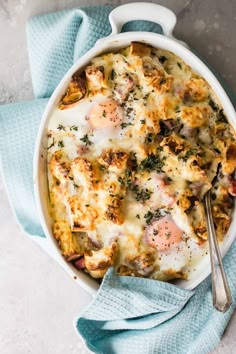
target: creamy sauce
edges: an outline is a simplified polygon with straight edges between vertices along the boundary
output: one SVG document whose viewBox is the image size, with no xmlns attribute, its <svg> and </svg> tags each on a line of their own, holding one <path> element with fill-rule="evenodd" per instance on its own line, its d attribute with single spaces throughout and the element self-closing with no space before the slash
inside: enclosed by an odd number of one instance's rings
<svg viewBox="0 0 236 354">
<path fill-rule="evenodd" d="M 66 105 L 74 91 L 70 87 L 59 108 L 55 108 L 49 123 L 48 156 L 48 172 L 50 196 L 53 216 L 55 222 L 54 233 L 60 245 L 66 242 L 72 246 L 62 254 L 67 258 L 76 255 L 85 258 L 85 268 L 93 277 L 102 277 L 108 266 L 114 264 L 119 274 L 145 276 L 156 279 L 189 278 L 199 262 L 207 253 L 207 234 L 202 199 L 205 192 L 211 188 L 211 183 L 217 172 L 219 163 L 221 163 L 225 178 L 218 181 L 214 199 L 215 209 L 221 208 L 221 228 L 216 229 L 219 237 L 230 218 L 232 208 L 224 204 L 220 198 L 219 188 L 224 188 L 228 197 L 226 181 L 235 168 L 226 157 L 227 148 L 235 142 L 234 131 L 226 121 L 222 110 L 207 82 L 198 76 L 178 57 L 168 51 L 146 47 L 141 50 L 135 44 L 116 54 L 110 53 L 94 59 L 86 70 L 86 95 L 75 104 Z M 161 231 L 166 239 L 174 240 L 174 224 L 179 230 L 178 239 L 166 245 L 164 250 L 158 244 L 158 229 L 152 228 L 153 235 L 147 237 L 148 229 L 157 220 L 162 220 L 167 214 L 166 234 Z M 67 223 L 66 236 L 61 231 L 60 222 Z M 222 145 L 221 126 L 227 138 Z M 87 236 L 87 245 L 84 244 Z"/>
</svg>

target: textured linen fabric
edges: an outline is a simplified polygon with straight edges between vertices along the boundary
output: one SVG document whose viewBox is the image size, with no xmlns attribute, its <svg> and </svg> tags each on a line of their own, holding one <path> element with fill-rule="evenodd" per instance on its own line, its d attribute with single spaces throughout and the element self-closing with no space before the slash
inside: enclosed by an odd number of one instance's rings
<svg viewBox="0 0 236 354">
<path fill-rule="evenodd" d="M 211 282 L 210 276 L 193 291 L 184 290 L 168 283 L 151 280 L 116 275 L 112 268 L 108 271 L 95 299 L 80 316 L 76 323 L 76 327 L 91 351 L 101 354 L 132 354 L 137 353 L 154 354 L 204 354 L 209 352 L 218 344 L 226 326 L 235 308 L 236 286 L 235 273 L 236 267 L 235 260 L 236 244 L 234 243 L 224 260 L 224 264 L 228 273 L 228 279 L 233 298 L 233 304 L 227 312 L 223 314 L 215 310 L 212 305 Z"/>
<path fill-rule="evenodd" d="M 232 314 L 235 306 L 236 290 L 236 265 L 234 260 L 236 256 L 236 245 L 235 242 L 224 259 L 225 265 L 234 302 L 229 311 L 224 314 L 217 312 L 212 306 L 210 276 L 193 291 L 184 290 L 170 284 L 152 280 L 128 277 L 118 277 L 112 268 L 108 272 L 94 300 L 80 316 L 76 323 L 76 328 L 85 341 L 89 349 L 96 353 L 111 354 L 140 354 L 159 353 L 163 354 L 202 353 L 207 353 L 217 345 Z M 0 144 L 1 168 L 12 207 L 18 221 L 25 231 L 30 235 L 45 237 L 37 215 L 33 191 L 33 155 L 36 136 L 41 117 L 49 97 L 63 76 L 76 60 L 95 44 L 96 40 L 109 34 L 111 30 L 108 21 L 108 15 L 112 7 L 108 6 L 99 6 L 67 10 L 32 18 L 29 22 L 27 28 L 28 47 L 33 86 L 36 99 L 32 101 L 7 105 L 0 107 Z M 122 31 L 140 30 L 161 33 L 161 26 L 145 21 L 134 21 L 125 25 Z M 234 99 L 231 92 L 230 97 Z"/>
</svg>

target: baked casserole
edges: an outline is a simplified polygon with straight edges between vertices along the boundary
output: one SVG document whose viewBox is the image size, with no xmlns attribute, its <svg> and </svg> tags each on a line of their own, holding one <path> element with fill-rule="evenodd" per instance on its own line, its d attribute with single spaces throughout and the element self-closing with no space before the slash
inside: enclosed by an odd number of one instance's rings
<svg viewBox="0 0 236 354">
<path fill-rule="evenodd" d="M 207 253 L 207 230 L 202 196 L 214 185 L 211 193 L 213 214 L 218 240 L 222 241 L 230 225 L 236 187 L 234 176 L 236 165 L 236 149 L 235 132 L 228 122 L 220 103 L 208 83 L 173 53 L 134 41 L 130 46 L 115 53 L 108 53 L 97 57 L 81 72 L 75 72 L 65 93 L 50 119 L 48 135 L 48 178 L 51 213 L 54 221 L 53 233 L 65 259 L 95 278 L 102 278 L 110 266 L 114 266 L 118 274 L 165 280 L 177 278 L 188 279 L 191 265 L 197 266 L 198 260 Z"/>
</svg>

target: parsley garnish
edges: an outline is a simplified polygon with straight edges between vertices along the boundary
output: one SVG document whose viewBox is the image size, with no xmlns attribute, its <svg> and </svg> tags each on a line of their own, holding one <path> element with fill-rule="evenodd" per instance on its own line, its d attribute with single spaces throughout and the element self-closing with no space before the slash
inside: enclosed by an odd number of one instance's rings
<svg viewBox="0 0 236 354">
<path fill-rule="evenodd" d="M 62 148 L 63 146 L 64 148 L 64 144 L 62 140 L 60 141 L 58 141 L 58 146 Z"/>
<path fill-rule="evenodd" d="M 182 69 L 182 66 L 180 62 L 177 62 L 178 67 L 181 69 Z"/>
<path fill-rule="evenodd" d="M 227 119 L 224 113 L 223 109 L 221 109 L 218 114 L 217 121 L 216 119 L 217 123 L 227 123 Z"/>
<path fill-rule="evenodd" d="M 148 98 L 150 94 L 150 92 L 145 95 L 143 97 L 144 100 L 148 99 Z"/>
<path fill-rule="evenodd" d="M 179 161 L 181 159 L 182 159 L 186 162 L 188 159 L 188 158 L 197 153 L 196 149 L 189 149 L 184 156 L 178 156 Z"/>
<path fill-rule="evenodd" d="M 144 202 L 145 200 L 149 200 L 151 196 L 151 194 L 152 192 L 147 189 L 143 190 L 142 188 L 141 190 L 136 186 L 135 186 L 131 189 L 132 191 L 135 195 L 135 199 L 138 201 Z"/>
<path fill-rule="evenodd" d="M 134 125 L 131 123 L 121 123 L 121 128 L 123 129 L 127 127 L 127 126 Z"/>
<path fill-rule="evenodd" d="M 227 119 L 224 113 L 223 109 L 218 110 L 220 109 L 219 108 L 218 106 L 215 102 L 215 101 L 210 98 L 209 100 L 209 104 L 210 106 L 214 112 L 218 112 L 217 115 L 216 122 L 219 123 L 227 123 Z"/>
<path fill-rule="evenodd" d="M 78 126 L 74 125 L 73 124 L 70 128 L 70 131 L 75 130 L 73 131 L 78 131 Z"/>
<path fill-rule="evenodd" d="M 120 176 L 118 179 L 118 180 L 122 185 L 126 185 L 125 184 L 124 178 L 123 180 Z"/>
<path fill-rule="evenodd" d="M 125 185 L 130 188 L 132 187 L 132 181 L 131 177 L 132 173 L 130 170 L 126 170 L 125 173 L 125 174 L 124 178 L 119 177 L 118 180 L 121 184 L 121 185 Z"/>
<path fill-rule="evenodd" d="M 149 225 L 150 224 L 152 219 L 153 219 L 154 215 L 155 214 L 150 211 L 148 211 L 144 216 L 145 220 L 146 218 L 146 223 Z"/>
<path fill-rule="evenodd" d="M 133 108 L 131 107 L 127 107 L 126 111 L 126 115 L 129 117 L 130 117 L 132 112 L 133 112 Z"/>
<path fill-rule="evenodd" d="M 106 117 L 106 111 L 104 109 L 102 115 L 104 117 Z"/>
<path fill-rule="evenodd" d="M 64 130 L 65 132 L 65 127 L 63 125 L 59 124 L 57 128 L 59 131 Z"/>
<path fill-rule="evenodd" d="M 213 111 L 217 112 L 219 109 L 218 105 L 215 103 L 215 100 L 214 102 L 211 98 L 209 101 L 209 104 Z"/>
<path fill-rule="evenodd" d="M 158 209 L 153 212 L 149 211 L 144 215 L 144 217 L 146 220 L 147 225 L 149 225 L 153 219 L 157 219 L 166 215 L 170 213 L 168 212 L 170 211 L 162 210 L 161 211 Z"/>
<path fill-rule="evenodd" d="M 88 135 L 89 134 L 85 134 L 84 137 L 83 136 L 80 140 L 85 143 L 86 147 L 88 145 L 92 145 L 92 142 L 89 140 Z"/>
<path fill-rule="evenodd" d="M 196 150 L 194 149 L 189 149 L 185 155 L 185 158 L 188 158 L 196 153 Z"/>
<path fill-rule="evenodd" d="M 150 172 L 151 171 L 156 170 L 157 172 L 161 172 L 164 165 L 164 162 L 162 158 L 162 160 L 157 156 L 153 154 L 150 154 L 141 162 L 139 166 L 140 170 L 146 170 Z"/>
<path fill-rule="evenodd" d="M 140 124 L 145 124 L 146 122 L 145 118 L 144 120 L 143 118 L 140 122 L 142 123 Z"/>
</svg>

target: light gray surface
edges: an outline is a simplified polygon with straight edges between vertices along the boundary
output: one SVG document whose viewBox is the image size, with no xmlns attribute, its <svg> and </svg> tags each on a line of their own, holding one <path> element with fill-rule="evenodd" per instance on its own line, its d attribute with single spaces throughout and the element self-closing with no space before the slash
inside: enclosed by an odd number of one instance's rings
<svg viewBox="0 0 236 354">
<path fill-rule="evenodd" d="M 24 354 L 28 353 L 37 354 L 64 354 L 87 353 L 72 326 L 72 321 L 90 300 L 90 296 L 70 279 L 60 267 L 31 240 L 25 236 L 16 223 L 8 202 L 3 184 L 0 179 L 0 223 L 1 227 L 0 236 L 0 354 Z M 162 0 L 153 2 L 165 5 L 174 11 L 178 18 L 175 35 L 196 49 L 207 58 L 224 77 L 229 86 L 236 92 L 236 81 L 234 80 L 236 71 L 236 43 L 235 39 L 236 21 L 236 2 L 232 0 L 225 1 L 217 0 Z M 0 104 L 33 98 L 26 47 L 25 28 L 26 20 L 33 15 L 54 11 L 65 8 L 91 4 L 120 4 L 128 1 L 101 1 L 89 0 L 85 1 L 65 0 L 0 0 Z M 235 353 L 236 340 L 234 333 L 236 329 L 236 316 L 233 316 L 221 343 L 213 354 L 223 354 Z"/>
</svg>

